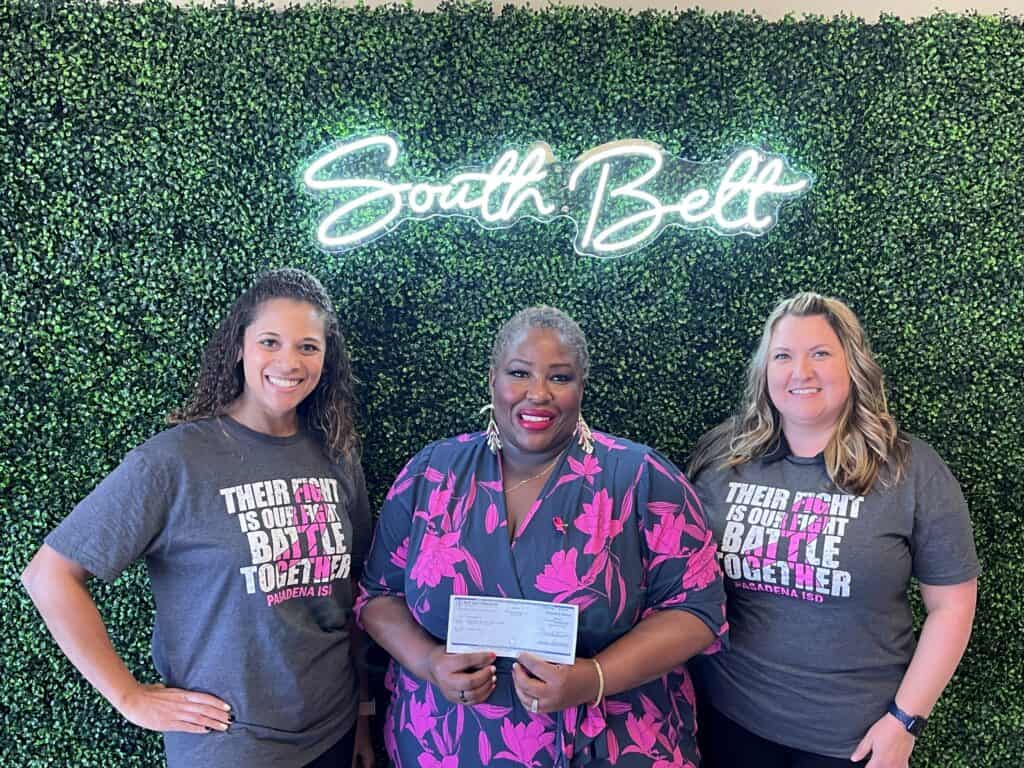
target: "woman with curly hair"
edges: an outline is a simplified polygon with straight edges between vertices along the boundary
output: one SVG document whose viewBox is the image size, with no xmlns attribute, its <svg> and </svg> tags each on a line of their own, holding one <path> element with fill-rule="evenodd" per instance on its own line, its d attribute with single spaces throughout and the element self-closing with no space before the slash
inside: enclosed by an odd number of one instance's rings
<svg viewBox="0 0 1024 768">
<path fill-rule="evenodd" d="M 703 437 L 689 468 L 719 544 L 719 557 L 726 579 L 732 649 L 695 664 L 704 698 L 701 739 L 709 768 L 839 768 L 856 764 L 876 768 L 906 768 L 910 754 L 935 703 L 960 661 L 971 632 L 979 571 L 966 504 L 953 474 L 929 445 L 899 430 L 887 407 L 883 376 L 856 315 L 840 300 L 803 292 L 780 303 L 769 317 L 749 367 L 745 395 L 738 413 Z M 919 581 L 927 616 L 916 644 L 907 589 L 912 577 Z"/>
<path fill-rule="evenodd" d="M 21 577 L 59 646 L 83 675 L 129 722 L 163 733 L 168 766 L 315 766 L 321 768 L 352 765 L 354 749 L 365 765 L 373 763 L 367 724 L 358 714 L 357 677 L 351 651 L 352 584 L 369 541 L 370 517 L 353 424 L 352 376 L 345 346 L 329 296 L 317 279 L 298 269 L 281 269 L 265 274 L 238 299 L 207 346 L 192 399 L 167 419 L 175 425 L 139 446 L 50 534 Z M 86 584 L 92 575 L 111 582 L 137 558 L 144 556 L 154 596 L 153 660 L 165 684 L 143 684 L 134 677 L 114 649 Z"/>
</svg>

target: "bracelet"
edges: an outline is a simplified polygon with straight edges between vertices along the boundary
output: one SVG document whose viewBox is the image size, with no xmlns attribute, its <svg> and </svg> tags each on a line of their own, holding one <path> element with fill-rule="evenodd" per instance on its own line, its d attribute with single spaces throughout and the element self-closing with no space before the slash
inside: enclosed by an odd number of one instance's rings
<svg viewBox="0 0 1024 768">
<path fill-rule="evenodd" d="M 599 684 L 599 688 L 595 701 L 590 705 L 595 707 L 599 706 L 604 695 L 605 681 L 602 668 L 597 658 L 593 657 L 589 660 L 592 661 L 597 672 Z"/>
<path fill-rule="evenodd" d="M 363 700 L 359 702 L 358 712 L 358 716 L 363 717 L 372 716 L 376 716 L 376 703 L 375 699 L 371 699 L 367 700 Z"/>
</svg>

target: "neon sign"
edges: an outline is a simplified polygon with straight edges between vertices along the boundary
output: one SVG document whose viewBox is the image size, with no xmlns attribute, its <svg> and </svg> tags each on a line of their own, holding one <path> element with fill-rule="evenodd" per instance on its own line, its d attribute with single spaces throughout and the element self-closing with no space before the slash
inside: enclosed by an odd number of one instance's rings
<svg viewBox="0 0 1024 768">
<path fill-rule="evenodd" d="M 394 178 L 402 152 L 396 138 L 383 134 L 340 141 L 310 163 L 302 177 L 308 191 L 326 195 L 334 207 L 317 226 L 317 242 L 328 251 L 350 249 L 395 230 L 402 222 L 444 216 L 467 216 L 486 228 L 508 227 L 525 217 L 545 222 L 565 217 L 576 223 L 575 251 L 598 257 L 618 256 L 645 247 L 670 226 L 688 229 L 708 229 L 723 235 L 761 236 L 775 225 L 781 205 L 806 193 L 813 179 L 790 169 L 782 157 L 750 148 L 739 149 L 722 162 L 701 163 L 675 158 L 656 144 L 640 140 L 623 140 L 600 145 L 580 155 L 569 170 L 558 164 L 549 145 L 538 142 L 523 151 L 507 149 L 489 166 L 461 170 L 442 181 L 404 181 Z"/>
</svg>

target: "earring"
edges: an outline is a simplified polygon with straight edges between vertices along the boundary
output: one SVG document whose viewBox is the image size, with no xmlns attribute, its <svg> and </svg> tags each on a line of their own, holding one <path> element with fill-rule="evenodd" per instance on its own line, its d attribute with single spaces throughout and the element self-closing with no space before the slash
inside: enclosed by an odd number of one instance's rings
<svg viewBox="0 0 1024 768">
<path fill-rule="evenodd" d="M 498 428 L 493 416 L 493 404 L 489 403 L 482 408 L 479 413 L 482 414 L 489 412 L 488 424 L 485 431 L 487 445 L 493 454 L 497 454 L 502 449 Z"/>
<path fill-rule="evenodd" d="M 578 443 L 583 451 L 587 454 L 592 454 L 594 449 L 593 444 L 593 438 L 592 431 L 586 423 L 581 413 L 579 416 L 575 433 L 578 437 Z"/>
</svg>

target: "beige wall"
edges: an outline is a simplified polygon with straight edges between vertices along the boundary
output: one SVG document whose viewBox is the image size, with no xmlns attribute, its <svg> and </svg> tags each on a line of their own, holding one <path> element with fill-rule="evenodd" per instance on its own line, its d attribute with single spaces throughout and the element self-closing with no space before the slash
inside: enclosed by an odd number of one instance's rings
<svg viewBox="0 0 1024 768">
<path fill-rule="evenodd" d="M 768 19 L 780 19 L 788 13 L 831 16 L 842 13 L 858 16 L 873 21 L 883 12 L 906 19 L 929 15 L 939 10 L 957 13 L 974 12 L 995 15 L 1006 13 L 1024 18 L 1024 0 L 710 0 L 691 2 L 677 0 L 559 0 L 559 4 L 582 6 L 604 6 L 616 8 L 649 9 L 667 10 L 699 7 L 707 11 L 754 11 Z M 507 4 L 537 8 L 547 7 L 547 0 L 491 0 L 496 11 Z M 413 0 L 414 7 L 423 10 L 435 10 L 440 0 Z M 385 5 L 393 0 L 366 0 L 366 6 Z M 275 5 L 284 6 L 294 4 L 303 0 L 274 0 Z M 336 5 L 355 5 L 354 0 L 331 0 Z"/>
</svg>

